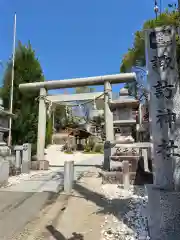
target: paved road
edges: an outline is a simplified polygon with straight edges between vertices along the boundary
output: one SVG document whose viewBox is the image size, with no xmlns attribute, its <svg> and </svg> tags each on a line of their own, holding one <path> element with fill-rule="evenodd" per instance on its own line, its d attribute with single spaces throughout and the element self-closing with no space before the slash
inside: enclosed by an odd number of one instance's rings
<svg viewBox="0 0 180 240">
<path fill-rule="evenodd" d="M 27 222 L 31 221 L 50 199 L 57 193 L 62 190 L 63 184 L 63 167 L 59 166 L 60 167 L 54 167 L 52 172 L 34 175 L 30 180 L 21 180 L 20 183 L 11 186 L 4 189 L 0 189 L 0 238 L 5 240 L 12 239 L 12 235 L 18 232 L 20 232 L 27 223 Z M 91 167 L 102 164 L 103 156 L 96 155 L 91 158 L 80 162 L 75 166 L 75 180 L 85 171 L 89 170 Z"/>
</svg>

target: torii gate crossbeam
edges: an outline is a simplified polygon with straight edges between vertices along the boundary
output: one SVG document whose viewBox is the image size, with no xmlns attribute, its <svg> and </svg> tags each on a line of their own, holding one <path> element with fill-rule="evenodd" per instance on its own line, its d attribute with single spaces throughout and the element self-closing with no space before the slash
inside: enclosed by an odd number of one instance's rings
<svg viewBox="0 0 180 240">
<path fill-rule="evenodd" d="M 40 90 L 41 88 L 45 88 L 48 90 L 63 88 L 69 88 L 85 86 L 91 86 L 104 85 L 104 82 L 108 81 L 109 82 L 112 84 L 130 82 L 136 79 L 136 74 L 134 73 L 121 73 L 123 74 L 119 74 L 109 75 L 99 76 L 83 78 L 79 78 L 60 80 L 55 80 L 40 82 L 29 83 L 21 84 L 19 86 L 20 90 L 29 90 L 27 91 L 34 90 Z"/>
</svg>

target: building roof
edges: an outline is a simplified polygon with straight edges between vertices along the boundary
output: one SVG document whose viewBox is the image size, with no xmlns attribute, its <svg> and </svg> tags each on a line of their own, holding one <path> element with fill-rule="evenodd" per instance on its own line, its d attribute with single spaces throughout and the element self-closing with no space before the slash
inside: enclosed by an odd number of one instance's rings
<svg viewBox="0 0 180 240">
<path fill-rule="evenodd" d="M 63 131 L 62 131 L 59 133 L 55 135 L 58 136 L 62 138 L 72 137 L 75 136 L 73 137 L 78 137 L 82 139 L 85 139 L 92 135 L 94 134 L 92 134 L 85 129 L 84 129 L 80 127 L 75 127 L 77 128 L 67 128 Z"/>
<path fill-rule="evenodd" d="M 72 136 L 78 137 L 82 139 L 85 139 L 92 135 L 91 133 L 83 129 L 78 128 L 76 129 L 72 129 L 72 131 L 68 134 L 70 135 L 74 135 Z"/>
</svg>

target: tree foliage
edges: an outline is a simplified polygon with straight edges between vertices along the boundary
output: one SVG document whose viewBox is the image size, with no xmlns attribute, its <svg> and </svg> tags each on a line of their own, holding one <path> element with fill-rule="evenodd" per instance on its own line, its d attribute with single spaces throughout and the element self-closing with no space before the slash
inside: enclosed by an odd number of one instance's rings
<svg viewBox="0 0 180 240">
<path fill-rule="evenodd" d="M 152 19 L 145 22 L 143 26 L 142 30 L 135 32 L 134 36 L 134 40 L 132 48 L 128 49 L 128 51 L 124 56 L 120 67 L 120 71 L 123 72 L 129 72 L 133 66 L 139 65 L 144 66 L 146 65 L 145 54 L 145 30 L 148 29 L 152 29 L 156 27 L 167 25 L 171 25 L 177 27 L 179 26 L 179 13 L 175 11 L 171 12 L 168 12 L 168 11 L 158 16 L 157 21 L 156 19 Z M 179 54 L 180 46 L 179 41 L 177 38 L 178 49 L 177 50 Z"/>
<path fill-rule="evenodd" d="M 82 86 L 84 87 L 77 87 L 75 88 L 75 92 L 76 94 L 81 93 L 88 93 L 93 92 L 96 90 L 94 88 L 86 86 Z"/>
<path fill-rule="evenodd" d="M 67 108 L 66 107 L 65 105 L 57 105 L 54 112 L 54 116 L 55 128 L 58 133 L 60 130 L 61 129 L 65 129 L 67 127 L 73 127 L 77 126 L 77 121 L 75 117 L 71 113 L 72 110 L 71 107 Z"/>
<path fill-rule="evenodd" d="M 19 84 L 32 82 L 39 81 L 44 81 L 44 78 L 41 66 L 38 60 L 35 55 L 35 51 L 32 48 L 31 44 L 24 45 L 19 41 L 15 54 L 14 78 L 13 101 L 13 112 L 16 116 L 12 123 L 12 144 L 22 144 L 28 142 L 33 144 L 33 150 L 35 149 L 37 138 L 38 111 L 38 101 L 35 99 L 39 96 L 39 92 L 33 92 L 29 93 L 29 92 L 22 93 L 19 89 Z M 3 79 L 3 85 L 1 93 L 1 97 L 3 98 L 5 108 L 8 109 L 10 104 L 11 75 L 12 73 L 12 60 L 9 60 L 7 66 Z"/>
<path fill-rule="evenodd" d="M 58 105 L 55 107 L 54 114 L 54 126 L 57 132 L 62 128 L 64 127 L 63 124 L 63 119 L 65 119 L 65 114 L 66 116 L 65 110 L 65 106 L 63 105 Z"/>
<path fill-rule="evenodd" d="M 128 49 L 127 53 L 124 56 L 120 67 L 120 71 L 123 72 L 130 72 L 133 66 L 138 66 L 142 67 L 146 66 L 145 51 L 145 30 L 148 29 L 154 29 L 152 28 L 168 25 L 174 26 L 177 28 L 179 25 L 179 13 L 176 11 L 171 11 L 165 10 L 167 11 L 158 16 L 158 18 L 149 20 L 144 23 L 142 30 L 135 32 L 134 36 L 134 40 L 132 48 Z M 132 87 L 132 84 L 128 84 L 125 86 L 129 89 L 130 93 L 134 92 L 139 93 L 137 98 L 139 98 L 144 95 L 147 99 L 147 89 L 142 83 L 136 82 Z M 177 37 L 177 55 L 178 69 L 180 72 L 180 41 L 178 35 Z M 134 88 L 134 90 L 131 89 Z"/>
<path fill-rule="evenodd" d="M 56 131 L 58 131 L 63 128 L 70 127 L 77 127 L 78 125 L 82 120 L 82 117 L 84 120 L 84 115 L 86 115 L 86 111 L 87 113 L 89 109 L 89 105 L 84 108 L 85 114 L 83 112 L 83 118 L 82 116 L 78 116 L 79 115 L 79 106 L 75 107 L 73 107 L 73 111 L 70 107 L 66 109 L 65 105 L 56 105 L 55 112 L 54 110 L 55 127 Z M 87 93 L 94 92 L 94 88 L 91 88 L 87 86 L 83 86 L 85 87 L 76 87 L 74 93 L 76 94 L 83 93 Z M 73 104 L 77 104 L 76 100 Z M 70 112 L 72 111 L 72 113 Z M 69 111 L 69 115 L 68 113 Z M 78 115 L 76 116 L 74 115 Z"/>
</svg>

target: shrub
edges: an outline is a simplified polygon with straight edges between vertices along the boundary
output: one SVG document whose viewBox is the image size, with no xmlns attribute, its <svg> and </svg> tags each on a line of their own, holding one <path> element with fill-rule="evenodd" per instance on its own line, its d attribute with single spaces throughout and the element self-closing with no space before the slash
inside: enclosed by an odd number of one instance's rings
<svg viewBox="0 0 180 240">
<path fill-rule="evenodd" d="M 102 143 L 99 143 L 95 144 L 95 145 L 93 149 L 94 152 L 99 153 L 103 153 L 103 144 Z"/>
<path fill-rule="evenodd" d="M 88 143 L 85 145 L 84 152 L 91 152 L 92 151 L 91 147 L 89 143 Z"/>
</svg>

